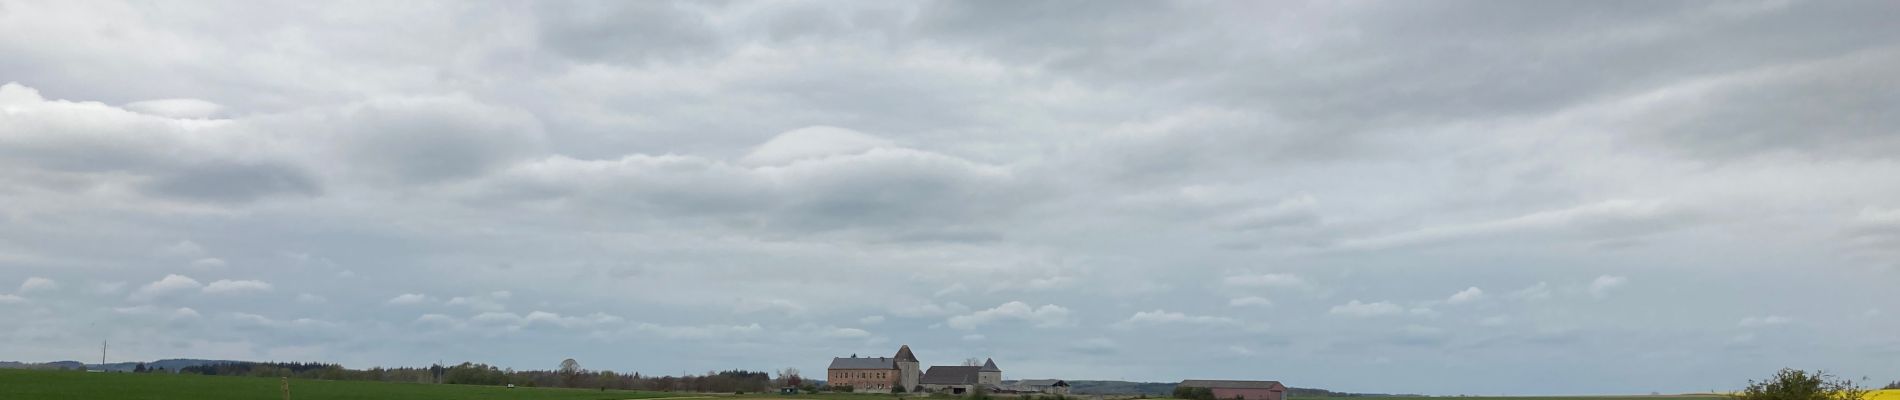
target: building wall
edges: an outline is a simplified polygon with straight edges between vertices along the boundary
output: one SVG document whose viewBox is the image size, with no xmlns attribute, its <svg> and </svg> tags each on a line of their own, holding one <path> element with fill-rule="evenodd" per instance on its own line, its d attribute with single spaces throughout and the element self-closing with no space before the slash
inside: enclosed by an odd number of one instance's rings
<svg viewBox="0 0 1900 400">
<path fill-rule="evenodd" d="M 1224 388 L 1213 388 L 1211 390 L 1216 400 L 1230 400 L 1238 397 L 1247 400 L 1284 400 L 1284 391 L 1277 391 L 1270 389 L 1246 389 Z"/>
<path fill-rule="evenodd" d="M 922 384 L 923 388 L 927 391 L 933 393 L 941 393 L 957 395 L 963 395 L 972 393 L 975 387 L 971 385 L 953 385 L 931 384 Z"/>
<path fill-rule="evenodd" d="M 896 363 L 899 368 L 898 372 L 899 376 L 897 382 L 899 386 L 904 388 L 906 392 L 914 391 L 918 388 L 918 384 L 920 377 L 920 367 L 918 362 L 905 362 L 901 361 Z"/>
<path fill-rule="evenodd" d="M 827 380 L 829 385 L 843 385 L 852 386 L 856 392 L 889 392 L 898 382 L 901 377 L 900 370 L 896 369 L 833 369 L 828 371 Z"/>
<path fill-rule="evenodd" d="M 1002 385 L 1002 376 L 1001 372 L 978 372 L 978 384 L 997 385 Z"/>
</svg>

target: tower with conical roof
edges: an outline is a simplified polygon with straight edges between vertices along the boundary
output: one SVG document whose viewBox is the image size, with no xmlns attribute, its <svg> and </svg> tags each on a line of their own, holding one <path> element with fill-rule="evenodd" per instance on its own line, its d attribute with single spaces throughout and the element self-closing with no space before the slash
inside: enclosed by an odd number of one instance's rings
<svg viewBox="0 0 1900 400">
<path fill-rule="evenodd" d="M 920 361 L 915 357 L 910 348 L 906 345 L 902 345 L 894 357 L 895 365 L 898 370 L 898 378 L 897 387 L 903 388 L 907 392 L 914 392 L 920 389 Z"/>
<path fill-rule="evenodd" d="M 990 385 L 1001 385 L 1002 379 L 1002 370 L 994 363 L 993 359 L 986 358 L 984 365 L 978 371 L 978 383 Z"/>
</svg>

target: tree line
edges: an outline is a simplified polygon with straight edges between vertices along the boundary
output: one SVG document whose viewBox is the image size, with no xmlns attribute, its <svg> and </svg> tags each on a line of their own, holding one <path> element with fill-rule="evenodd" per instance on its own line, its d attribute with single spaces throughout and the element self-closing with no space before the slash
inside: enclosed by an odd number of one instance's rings
<svg viewBox="0 0 1900 400">
<path fill-rule="evenodd" d="M 794 370 L 786 370 L 793 375 L 774 379 L 769 372 L 741 370 L 709 371 L 702 375 L 656 376 L 601 370 L 597 371 L 582 369 L 570 359 L 563 362 L 559 370 L 517 370 L 479 363 L 466 362 L 447 366 L 438 364 L 427 367 L 412 367 L 349 369 L 337 364 L 320 363 L 236 362 L 187 367 L 171 372 L 137 366 L 135 372 L 170 372 L 184 374 L 268 377 L 286 377 L 304 379 L 368 381 L 476 385 L 513 385 L 529 387 L 547 387 L 692 392 L 766 392 L 786 383 L 796 386 L 801 383 Z"/>
</svg>

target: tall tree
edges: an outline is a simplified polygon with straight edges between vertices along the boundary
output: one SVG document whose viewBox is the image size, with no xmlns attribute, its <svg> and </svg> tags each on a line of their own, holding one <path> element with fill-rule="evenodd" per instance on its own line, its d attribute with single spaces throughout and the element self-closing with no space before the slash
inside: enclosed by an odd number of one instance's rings
<svg viewBox="0 0 1900 400">
<path fill-rule="evenodd" d="M 582 374 L 581 368 L 577 361 L 571 358 L 563 360 L 560 364 L 559 371 L 563 379 L 563 386 L 568 387 L 578 387 L 580 375 Z"/>
<path fill-rule="evenodd" d="M 1857 387 L 1851 380 L 1837 379 L 1833 376 L 1820 371 L 1809 372 L 1795 369 L 1782 369 L 1773 377 L 1765 381 L 1751 381 L 1748 387 L 1734 396 L 1739 400 L 1863 400 L 1866 390 Z"/>
</svg>

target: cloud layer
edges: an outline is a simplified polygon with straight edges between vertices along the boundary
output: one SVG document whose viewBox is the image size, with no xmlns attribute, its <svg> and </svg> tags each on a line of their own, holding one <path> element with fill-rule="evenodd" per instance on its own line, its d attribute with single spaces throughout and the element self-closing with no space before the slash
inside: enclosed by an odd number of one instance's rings
<svg viewBox="0 0 1900 400">
<path fill-rule="evenodd" d="M 1895 343 L 1866 333 L 1898 331 L 1888 290 L 1900 276 L 1900 193 L 1900 122 L 1891 111 L 1900 57 L 1890 3 L 1689 2 L 1640 4 L 1426 3 L 1421 4 L 1097 2 L 1082 10 L 1071 4 L 962 2 L 512 3 L 418 2 L 397 10 L 322 3 L 234 3 L 211 6 L 0 1 L 0 250 L 0 354 L 29 361 L 89 359 L 103 338 L 128 360 L 179 357 L 331 361 L 357 367 L 469 360 L 540 369 L 572 356 L 599 368 L 660 374 L 730 368 L 819 370 L 832 355 L 886 354 L 907 343 L 929 364 L 995 356 L 1012 378 L 1266 378 L 1337 390 L 1462 394 L 1648 393 L 1732 388 L 1796 359 L 1848 376 L 1882 377 Z"/>
</svg>

